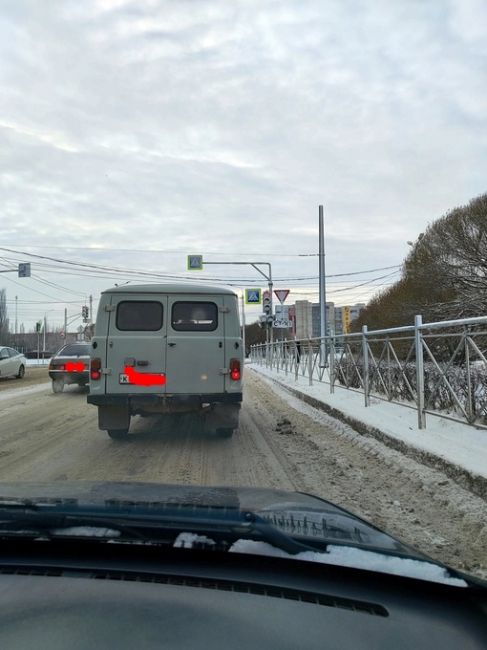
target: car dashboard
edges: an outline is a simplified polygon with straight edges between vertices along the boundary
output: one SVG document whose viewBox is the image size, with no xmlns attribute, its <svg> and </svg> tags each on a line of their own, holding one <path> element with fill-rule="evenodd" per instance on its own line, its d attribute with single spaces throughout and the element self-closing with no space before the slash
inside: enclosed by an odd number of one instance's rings
<svg viewBox="0 0 487 650">
<path fill-rule="evenodd" d="M 485 593 L 481 590 L 455 587 L 345 568 L 271 558 L 226 553 L 132 545 L 42 542 L 22 543 L 3 544 L 0 563 L 0 646 L 20 648 L 47 647 L 51 649 L 107 647 L 126 648 L 253 648 L 280 649 L 313 648 L 342 650 L 361 648 L 416 649 L 440 647 L 444 650 L 464 648 L 486 648 L 487 642 Z"/>
</svg>

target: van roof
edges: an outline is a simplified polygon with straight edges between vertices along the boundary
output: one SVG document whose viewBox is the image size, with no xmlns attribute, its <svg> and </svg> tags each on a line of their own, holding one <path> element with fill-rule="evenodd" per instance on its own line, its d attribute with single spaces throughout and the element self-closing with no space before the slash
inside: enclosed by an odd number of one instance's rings
<svg viewBox="0 0 487 650">
<path fill-rule="evenodd" d="M 236 295 L 235 292 L 227 288 L 196 284 L 172 283 L 151 283 L 153 284 L 133 285 L 126 285 L 118 286 L 107 289 L 100 293 L 148 293 L 195 294 L 213 294 Z"/>
</svg>

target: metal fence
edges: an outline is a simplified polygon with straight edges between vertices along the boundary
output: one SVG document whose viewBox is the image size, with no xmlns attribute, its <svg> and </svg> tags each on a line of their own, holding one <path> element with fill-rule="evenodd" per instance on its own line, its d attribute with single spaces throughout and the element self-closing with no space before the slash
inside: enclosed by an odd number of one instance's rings
<svg viewBox="0 0 487 650">
<path fill-rule="evenodd" d="M 364 395 L 364 407 L 370 407 L 371 396 L 417 410 L 419 429 L 426 428 L 426 413 L 487 429 L 487 316 L 423 324 L 422 317 L 417 315 L 414 325 L 370 331 L 364 326 L 361 332 L 342 335 L 331 334 L 327 337 L 279 341 L 251 346 L 251 361 L 280 373 L 293 374 L 296 380 L 300 377 L 307 377 L 311 386 L 316 381 L 328 384 L 331 394 L 338 387 L 359 392 Z"/>
</svg>

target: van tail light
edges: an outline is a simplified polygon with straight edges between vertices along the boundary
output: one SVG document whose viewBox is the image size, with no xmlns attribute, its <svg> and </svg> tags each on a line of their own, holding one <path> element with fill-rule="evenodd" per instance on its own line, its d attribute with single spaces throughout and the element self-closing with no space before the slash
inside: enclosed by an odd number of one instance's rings
<svg viewBox="0 0 487 650">
<path fill-rule="evenodd" d="M 231 379 L 235 381 L 239 381 L 241 378 L 241 367 L 240 360 L 238 359 L 231 359 L 230 362 L 230 373 Z"/>
<path fill-rule="evenodd" d="M 90 364 L 90 376 L 91 380 L 100 380 L 101 376 L 101 359 L 99 358 L 92 358 Z"/>
</svg>

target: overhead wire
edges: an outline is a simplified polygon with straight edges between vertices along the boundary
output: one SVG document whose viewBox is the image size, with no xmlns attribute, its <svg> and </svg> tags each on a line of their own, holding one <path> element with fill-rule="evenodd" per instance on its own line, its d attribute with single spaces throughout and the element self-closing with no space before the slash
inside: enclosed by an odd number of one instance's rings
<svg viewBox="0 0 487 650">
<path fill-rule="evenodd" d="M 78 270 L 85 269 L 90 270 L 105 271 L 127 275 L 135 275 L 143 277 L 153 277 L 169 279 L 188 280 L 187 276 L 151 271 L 147 272 L 131 269 L 89 263 L 78 261 L 67 260 L 50 256 L 42 255 L 15 250 L 4 247 L 0 247 L 0 249 L 11 253 L 25 255 L 39 259 L 46 260 L 71 267 L 79 267 Z M 212 281 L 229 283 L 229 281 L 234 282 L 255 282 L 255 278 L 246 278 L 234 277 L 226 279 L 219 277 L 207 277 L 193 278 L 193 280 Z M 369 273 L 381 270 L 388 270 L 392 268 L 398 269 L 401 265 L 390 266 L 338 274 L 331 274 L 326 277 L 342 277 Z M 312 276 L 290 277 L 285 277 L 273 278 L 276 282 L 317 280 L 320 276 L 314 275 Z"/>
</svg>

